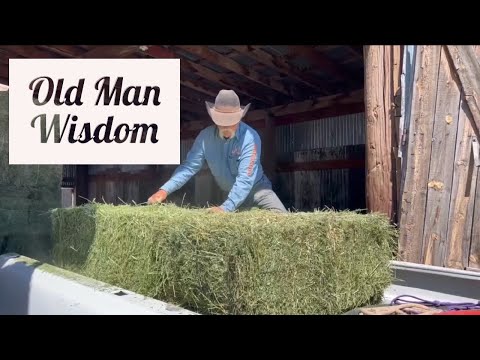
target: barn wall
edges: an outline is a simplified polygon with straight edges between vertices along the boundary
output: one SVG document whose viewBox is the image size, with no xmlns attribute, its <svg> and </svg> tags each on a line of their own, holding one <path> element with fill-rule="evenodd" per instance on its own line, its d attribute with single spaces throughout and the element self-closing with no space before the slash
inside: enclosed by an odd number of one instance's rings
<svg viewBox="0 0 480 360">
<path fill-rule="evenodd" d="M 413 87 L 406 81 L 406 94 L 411 88 L 411 95 L 404 98 L 412 103 L 404 104 L 405 118 L 411 120 L 405 123 L 405 145 L 402 151 L 402 189 L 399 249 L 399 259 L 412 262 L 463 269 L 480 269 L 480 210 L 480 183 L 479 168 L 474 164 L 474 144 L 477 140 L 473 130 L 473 119 L 455 69 L 444 46 L 417 46 L 410 70 L 406 70 L 405 79 L 413 79 Z"/>
<path fill-rule="evenodd" d="M 9 252 L 16 252 L 43 261 L 47 261 L 51 243 L 51 223 L 48 211 L 61 206 L 61 192 L 60 187 L 62 175 L 62 167 L 53 165 L 9 165 L 9 121 L 8 92 L 0 92 L 0 253 Z"/>
<path fill-rule="evenodd" d="M 344 160 L 365 161 L 365 148 L 364 113 L 326 118 L 274 127 L 276 160 L 278 166 L 292 163 L 301 165 L 316 162 Z M 365 171 L 363 167 L 353 169 L 345 168 L 328 169 L 279 169 L 271 179 L 274 189 L 286 207 L 295 210 L 310 211 L 317 208 L 352 209 L 365 209 Z M 89 198 L 116 204 L 136 202 L 141 204 L 168 179 L 175 169 L 175 166 L 154 166 L 138 165 L 134 166 L 103 165 L 88 167 L 89 179 Z M 169 200 L 179 204 L 203 207 L 222 204 L 228 194 L 222 192 L 216 184 L 206 164 L 203 169 L 181 189 L 169 196 Z M 183 162 L 195 139 L 183 139 L 181 143 L 181 160 Z M 264 140 L 264 129 L 258 129 L 259 136 Z M 262 162 L 265 167 L 265 156 L 266 152 L 262 152 Z"/>
</svg>

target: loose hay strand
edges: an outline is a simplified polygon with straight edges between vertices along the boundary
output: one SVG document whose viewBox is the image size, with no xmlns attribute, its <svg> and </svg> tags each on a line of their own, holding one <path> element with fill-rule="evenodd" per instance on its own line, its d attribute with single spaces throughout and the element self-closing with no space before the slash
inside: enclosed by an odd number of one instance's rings
<svg viewBox="0 0 480 360">
<path fill-rule="evenodd" d="M 55 264 L 105 282 L 184 307 L 203 314 L 337 314 L 380 300 L 384 290 L 391 282 L 389 263 L 393 256 L 396 232 L 385 217 L 377 214 L 364 215 L 352 212 L 336 212 L 329 210 L 301 213 L 279 214 L 258 209 L 230 214 L 209 214 L 204 209 L 186 208 L 168 204 L 148 206 L 114 205 L 91 203 L 75 208 L 54 210 L 52 220 L 55 245 L 53 256 Z"/>
</svg>

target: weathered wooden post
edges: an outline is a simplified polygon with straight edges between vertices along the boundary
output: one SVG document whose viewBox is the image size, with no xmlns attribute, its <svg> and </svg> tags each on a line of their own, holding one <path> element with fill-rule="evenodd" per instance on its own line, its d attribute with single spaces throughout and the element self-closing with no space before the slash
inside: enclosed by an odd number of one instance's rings
<svg viewBox="0 0 480 360">
<path fill-rule="evenodd" d="M 397 139 L 396 96 L 400 94 L 401 46 L 364 46 L 365 72 L 365 107 L 366 129 L 366 197 L 367 209 L 371 212 L 379 212 L 388 215 L 392 221 L 396 221 L 397 197 L 397 175 L 396 170 Z"/>
</svg>

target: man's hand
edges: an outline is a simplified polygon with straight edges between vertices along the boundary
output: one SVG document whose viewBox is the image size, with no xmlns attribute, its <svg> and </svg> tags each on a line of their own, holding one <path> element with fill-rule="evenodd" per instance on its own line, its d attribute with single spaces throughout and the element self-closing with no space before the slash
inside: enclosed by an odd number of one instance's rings
<svg viewBox="0 0 480 360">
<path fill-rule="evenodd" d="M 150 197 L 147 202 L 149 204 L 153 204 L 155 203 L 162 202 L 167 198 L 167 194 L 166 191 L 162 190 L 159 190 L 151 196 Z"/>
<path fill-rule="evenodd" d="M 225 211 L 220 207 L 213 207 L 208 209 L 208 212 L 213 213 L 224 213 Z"/>
</svg>

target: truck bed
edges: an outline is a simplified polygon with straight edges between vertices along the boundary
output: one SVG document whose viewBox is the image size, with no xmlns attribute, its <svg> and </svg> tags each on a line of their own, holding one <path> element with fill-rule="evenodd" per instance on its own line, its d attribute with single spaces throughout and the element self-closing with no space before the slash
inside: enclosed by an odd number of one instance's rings
<svg viewBox="0 0 480 360">
<path fill-rule="evenodd" d="M 41 264 L 33 259 L 15 254 L 0 255 L 0 314 L 37 315 L 53 314 L 57 315 L 130 314 L 155 315 L 199 315 L 194 312 L 123 289 L 45 264 Z M 425 300 L 447 302 L 478 302 L 480 298 L 480 272 L 465 271 L 396 261 L 392 261 L 391 264 L 396 280 L 384 291 L 383 304 L 388 304 L 396 297 L 402 295 L 415 296 Z M 346 314 L 355 314 L 355 309 Z"/>
</svg>

